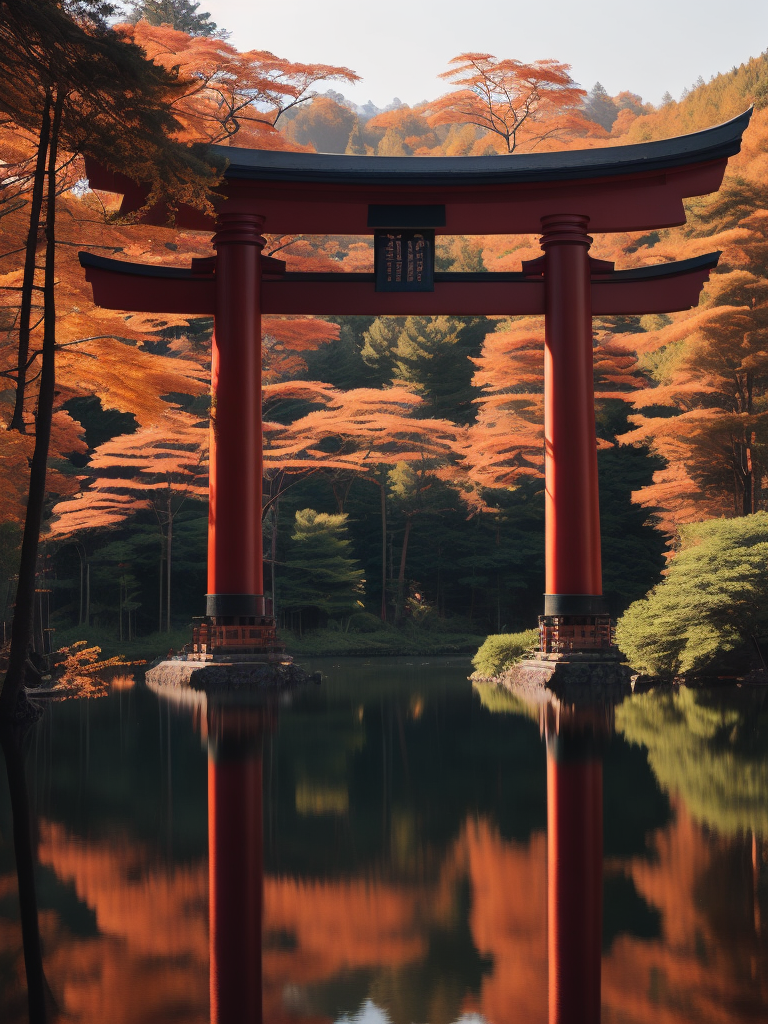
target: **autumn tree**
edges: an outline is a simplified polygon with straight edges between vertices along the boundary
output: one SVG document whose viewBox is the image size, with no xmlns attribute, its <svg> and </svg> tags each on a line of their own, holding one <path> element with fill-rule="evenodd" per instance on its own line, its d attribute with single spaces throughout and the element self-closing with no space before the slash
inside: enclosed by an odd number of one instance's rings
<svg viewBox="0 0 768 1024">
<path fill-rule="evenodd" d="M 542 60 L 527 64 L 513 58 L 501 59 L 486 53 L 463 53 L 449 61 L 450 69 L 440 75 L 456 89 L 428 106 L 428 119 L 433 126 L 448 124 L 472 124 L 497 137 L 504 152 L 512 153 L 521 145 L 532 147 L 548 140 L 579 132 L 584 134 L 594 130 L 594 124 L 587 121 L 579 109 L 586 94 L 570 77 L 570 66 L 552 59 Z"/>
<path fill-rule="evenodd" d="M 701 205 L 692 218 L 689 245 L 699 236 L 721 243 L 725 250 L 720 272 L 712 275 L 698 310 L 650 323 L 651 330 L 631 341 L 642 353 L 642 362 L 655 385 L 635 397 L 634 429 L 622 439 L 630 443 L 643 442 L 667 461 L 667 468 L 658 474 L 654 485 L 644 489 L 639 498 L 647 507 L 660 506 L 665 510 L 662 520 L 667 530 L 708 514 L 748 515 L 764 502 L 763 480 L 768 463 L 768 361 L 765 340 L 768 335 L 768 216 L 759 207 L 766 201 L 765 188 L 733 175 L 714 198 Z"/>
<path fill-rule="evenodd" d="M 188 142 L 233 143 L 236 137 L 238 146 L 272 149 L 302 149 L 277 128 L 283 117 L 315 99 L 317 84 L 328 81 L 357 81 L 360 77 L 347 68 L 314 63 L 292 62 L 266 51 L 257 50 L 241 52 L 224 40 L 188 34 L 165 25 L 156 26 L 140 20 L 136 25 L 117 26 L 116 33 L 140 46 L 158 67 L 177 75 L 181 88 L 174 102 L 173 111 L 181 126 L 179 138 Z"/>
<path fill-rule="evenodd" d="M 326 96 L 318 96 L 311 103 L 303 105 L 287 124 L 284 130 L 287 137 L 302 146 L 311 145 L 319 152 L 336 153 L 344 153 L 351 136 L 358 124 L 357 116 L 354 111 Z"/>
<path fill-rule="evenodd" d="M 166 194 L 180 186 L 189 200 L 203 202 L 211 171 L 201 174 L 204 165 L 168 139 L 176 125 L 167 105 L 174 78 L 148 62 L 139 48 L 118 40 L 105 21 L 109 9 L 101 3 L 72 5 L 75 18 L 60 4 L 23 1 L 2 5 L 0 69 L 17 84 L 5 93 L 0 108 L 20 127 L 38 134 L 37 168 L 44 177 L 44 228 L 46 244 L 42 291 L 43 300 L 41 364 L 29 489 L 8 669 L 0 696 L 0 714 L 11 716 L 22 688 L 31 635 L 37 553 L 42 518 L 55 391 L 56 320 L 55 267 L 59 155 L 65 146 L 74 153 L 88 151 L 104 156 L 106 164 L 122 160 L 122 169 L 140 166 L 145 162 L 156 165 L 150 181 L 167 172 L 162 188 Z M 26 251 L 34 250 L 43 207 L 33 206 Z M 25 271 L 23 289 L 34 290 L 34 258 L 30 275 Z M 15 383 L 23 407 L 23 372 Z M 19 356 L 18 370 L 26 369 L 27 358 Z M 32 303 L 27 301 L 24 314 L 29 317 Z"/>
<path fill-rule="evenodd" d="M 78 537 L 85 532 L 113 527 L 143 510 L 151 510 L 156 518 L 160 542 L 160 626 L 162 630 L 162 594 L 165 589 L 166 630 L 171 632 L 172 616 L 172 567 L 174 523 L 189 498 L 207 498 L 207 430 L 192 417 L 176 411 L 168 413 L 160 423 L 110 440 L 99 446 L 89 460 L 90 485 L 74 497 L 54 506 L 50 539 Z M 113 561 L 119 562 L 127 560 L 118 550 Z M 165 569 L 165 588 L 163 584 L 163 565 Z"/>
<path fill-rule="evenodd" d="M 427 466 L 433 475 L 457 459 L 462 448 L 464 432 L 450 421 L 415 416 L 425 400 L 404 387 L 392 387 L 383 391 L 370 388 L 360 388 L 345 392 L 317 382 L 295 381 L 265 387 L 265 403 L 268 418 L 270 406 L 277 401 L 303 400 L 315 406 L 310 412 L 285 424 L 265 421 L 265 470 L 283 474 L 283 487 L 289 486 L 293 477 L 319 471 L 329 471 L 364 480 L 378 489 L 380 496 L 382 561 L 382 587 L 381 616 L 386 619 L 387 587 L 386 547 L 389 486 L 387 476 L 390 468 L 399 464 L 419 463 L 424 474 Z"/>
<path fill-rule="evenodd" d="M 411 108 L 405 104 L 393 109 L 384 111 L 369 119 L 364 125 L 364 135 L 379 155 L 428 155 L 441 145 L 438 134 L 428 120 L 421 108 Z"/>
</svg>

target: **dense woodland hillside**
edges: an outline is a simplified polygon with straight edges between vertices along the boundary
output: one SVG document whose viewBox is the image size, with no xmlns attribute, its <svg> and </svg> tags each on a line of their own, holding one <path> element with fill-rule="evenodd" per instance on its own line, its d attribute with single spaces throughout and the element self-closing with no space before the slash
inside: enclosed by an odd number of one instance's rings
<svg viewBox="0 0 768 1024">
<path fill-rule="evenodd" d="M 628 91 L 612 98 L 599 86 L 584 94 L 555 60 L 535 68 L 544 102 L 516 133 L 491 133 L 465 96 L 473 75 L 499 73 L 499 65 L 458 59 L 446 73 L 446 96 L 415 108 L 365 109 L 344 100 L 343 84 L 357 78 L 350 69 L 292 63 L 262 51 L 240 53 L 225 40 L 141 21 L 114 30 L 177 78 L 172 103 L 177 141 L 383 155 L 461 155 L 547 148 L 621 145 L 693 131 L 727 120 L 754 102 L 757 111 L 720 194 L 691 201 L 687 226 L 648 234 L 597 237 L 592 252 L 624 269 L 724 250 L 697 310 L 673 316 L 605 318 L 594 323 L 605 586 L 615 615 L 657 583 L 677 525 L 708 517 L 739 516 L 765 508 L 768 500 L 768 188 L 768 56 L 761 56 L 655 109 Z M 264 318 L 267 469 L 265 535 L 283 622 L 296 628 L 336 621 L 342 629 L 375 630 L 379 618 L 485 633 L 527 627 L 535 621 L 543 587 L 542 374 L 543 325 L 537 318 Z M 183 266 L 210 252 L 208 235 L 117 221 L 114 197 L 87 190 L 81 157 L 61 143 L 55 256 L 57 376 L 39 586 L 50 589 L 55 627 L 96 626 L 127 638 L 185 624 L 203 610 L 210 319 L 119 314 L 94 308 L 76 256 L 79 248 L 132 261 Z M 0 197 L 0 368 L 6 387 L 0 397 L 0 448 L 0 597 L 10 618 L 34 433 L 42 311 L 41 292 L 33 291 L 29 355 L 19 357 L 20 304 L 36 148 L 34 130 L 7 117 L 0 125 L 5 190 Z M 372 247 L 367 237 L 269 237 L 267 251 L 287 260 L 289 269 L 372 270 Z M 540 252 L 534 237 L 489 236 L 438 240 L 438 270 L 514 270 Z M 307 544 L 336 571 L 333 598 L 317 596 Z M 39 236 L 36 285 L 42 284 L 43 235 Z"/>
</svg>

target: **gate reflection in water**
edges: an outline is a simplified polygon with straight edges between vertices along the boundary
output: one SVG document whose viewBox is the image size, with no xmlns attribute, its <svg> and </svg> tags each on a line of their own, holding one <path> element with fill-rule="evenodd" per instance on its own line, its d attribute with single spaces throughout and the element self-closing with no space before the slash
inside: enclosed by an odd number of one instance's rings
<svg viewBox="0 0 768 1024">
<path fill-rule="evenodd" d="M 28 768 L 33 813 L 45 975 L 62 1019 L 90 1023 L 267 1021 L 271 1024 L 329 1024 L 352 1021 L 430 1024 L 599 1021 L 631 1022 L 758 1021 L 768 1013 L 768 952 L 765 939 L 768 790 L 768 724 L 763 695 L 683 691 L 631 697 L 614 713 L 609 709 L 532 711 L 501 691 L 467 685 L 465 660 L 325 664 L 326 680 L 286 706 L 180 709 L 139 687 L 104 700 L 53 705 L 32 736 Z M 0 957 L 0 1018 L 13 1024 L 24 1020 L 22 960 L 6 794 L 0 801 Z"/>
</svg>

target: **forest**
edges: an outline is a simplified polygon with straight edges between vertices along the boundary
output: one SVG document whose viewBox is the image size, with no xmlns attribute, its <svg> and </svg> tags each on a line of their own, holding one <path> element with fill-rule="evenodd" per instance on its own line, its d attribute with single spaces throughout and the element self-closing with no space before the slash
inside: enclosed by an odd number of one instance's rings
<svg viewBox="0 0 768 1024">
<path fill-rule="evenodd" d="M 77 251 L 179 267 L 210 255 L 210 235 L 117 216 L 118 197 L 88 188 L 86 154 L 149 184 L 148 202 L 206 207 L 219 171 L 205 157 L 205 145 L 389 156 L 464 156 L 627 145 L 702 130 L 756 106 L 743 146 L 717 194 L 688 201 L 685 227 L 596 237 L 591 254 L 627 269 L 723 251 L 697 309 L 679 314 L 595 319 L 594 342 L 605 595 L 629 655 L 650 671 L 692 668 L 768 633 L 759 567 L 737 568 L 721 588 L 727 604 L 752 585 L 749 623 L 704 621 L 700 633 L 648 651 L 649 624 L 664 604 L 671 631 L 686 632 L 683 598 L 669 599 L 677 557 L 706 535 L 712 544 L 768 550 L 768 154 L 768 53 L 653 106 L 628 90 L 611 97 L 599 83 L 585 91 L 554 57 L 525 64 L 509 55 L 459 54 L 445 67 L 445 93 L 414 108 L 395 100 L 385 109 L 350 102 L 343 89 L 359 77 L 350 68 L 301 63 L 264 51 L 241 52 L 188 0 L 143 0 L 122 13 L 94 0 L 51 3 L 2 2 L 0 62 L 9 86 L 0 101 L 0 600 L 7 648 L 15 609 L 26 608 L 40 652 L 87 638 L 109 651 L 178 648 L 204 608 L 211 319 L 119 313 L 94 307 Z M 535 625 L 543 589 L 543 321 L 535 317 L 267 317 L 263 319 L 265 452 L 264 530 L 268 580 L 290 650 L 474 650 L 485 635 L 524 631 Z M 265 252 L 286 261 L 289 270 L 371 271 L 374 251 L 368 237 L 268 236 Z M 437 271 L 508 271 L 541 254 L 535 236 L 437 237 Z"/>
</svg>

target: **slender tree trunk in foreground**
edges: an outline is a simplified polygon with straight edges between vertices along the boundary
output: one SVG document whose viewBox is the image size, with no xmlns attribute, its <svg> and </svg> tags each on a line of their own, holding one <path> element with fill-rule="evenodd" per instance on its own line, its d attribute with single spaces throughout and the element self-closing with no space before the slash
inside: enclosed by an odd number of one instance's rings
<svg viewBox="0 0 768 1024">
<path fill-rule="evenodd" d="M 56 161 L 63 100 L 59 95 L 54 109 L 49 150 L 47 183 L 46 246 L 44 297 L 44 328 L 42 362 L 36 422 L 35 443 L 31 464 L 29 488 L 8 668 L 0 697 L 0 718 L 10 719 L 24 684 L 25 668 L 33 631 L 36 565 L 45 494 L 47 466 L 55 389 L 55 341 L 56 335 L 54 279 L 55 268 Z"/>
<path fill-rule="evenodd" d="M 164 547 L 164 537 L 162 533 L 162 525 L 161 528 L 161 539 L 160 550 L 159 573 L 159 617 L 158 632 L 162 632 L 163 620 L 163 587 L 164 565 L 165 552 Z"/>
<path fill-rule="evenodd" d="M 277 615 L 276 592 L 276 561 L 277 545 L 278 523 L 278 512 L 279 498 L 272 507 L 272 523 L 271 554 L 272 562 L 271 567 L 272 571 L 271 580 L 272 612 L 273 617 Z"/>
<path fill-rule="evenodd" d="M 171 568 L 172 546 L 172 532 L 173 522 L 171 502 L 172 498 L 170 486 L 169 488 L 168 503 L 167 551 L 167 561 L 166 580 L 167 588 L 166 592 L 167 600 L 167 614 L 166 619 L 167 633 L 171 633 Z"/>
<path fill-rule="evenodd" d="M 43 966 L 35 882 L 31 816 L 26 782 L 24 760 L 18 728 L 6 722 L 0 726 L 0 739 L 6 767 L 12 815 L 13 839 L 16 867 L 28 1000 L 29 1024 L 45 1024 L 48 1019 L 46 1007 L 46 988 Z"/>
<path fill-rule="evenodd" d="M 387 592 L 387 528 L 386 505 L 386 494 L 384 486 L 380 485 L 381 507 L 382 537 L 382 586 L 381 609 L 381 619 L 385 624 L 387 620 L 387 604 L 386 600 Z"/>
<path fill-rule="evenodd" d="M 29 348 L 31 317 L 39 226 L 46 178 L 46 160 L 50 139 L 51 94 L 47 92 L 43 107 L 38 150 L 32 192 L 29 229 L 27 235 L 19 320 L 19 332 L 16 391 L 14 411 L 8 429 L 15 429 L 22 433 L 26 430 L 23 417 L 26 386 L 27 365 Z"/>
<path fill-rule="evenodd" d="M 411 516 L 407 516 L 406 521 L 398 578 L 398 589 L 396 619 L 396 624 L 399 624 L 403 617 L 404 611 L 404 594 L 405 572 L 408 544 L 412 521 Z"/>
</svg>

